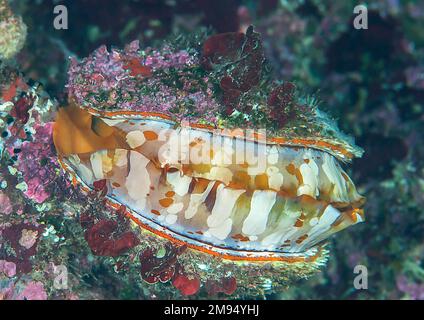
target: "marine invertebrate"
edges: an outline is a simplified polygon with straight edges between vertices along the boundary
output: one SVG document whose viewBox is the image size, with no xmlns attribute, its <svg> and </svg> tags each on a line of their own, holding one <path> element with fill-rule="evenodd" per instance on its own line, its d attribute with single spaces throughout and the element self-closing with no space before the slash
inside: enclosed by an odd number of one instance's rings
<svg viewBox="0 0 424 320">
<path fill-rule="evenodd" d="M 168 43 L 161 49 L 140 50 L 136 41 L 122 50 L 101 48 L 80 62 L 72 61 L 69 74 L 69 106 L 59 109 L 53 132 L 54 141 L 62 167 L 69 172 L 73 182 L 86 192 L 103 190 L 106 203 L 117 210 L 124 207 L 127 216 L 140 226 L 142 278 L 149 283 L 170 281 L 185 295 L 196 293 L 202 283 L 207 283 L 210 291 L 231 294 L 237 288 L 259 292 L 271 286 L 280 287 L 290 279 L 312 275 L 326 261 L 327 251 L 321 243 L 331 235 L 353 224 L 363 221 L 362 207 L 364 200 L 340 164 L 362 154 L 361 149 L 340 133 L 333 123 L 308 100 L 299 96 L 294 85 L 289 83 L 280 84 L 269 79 L 264 70 L 264 56 L 259 35 L 250 27 L 245 33 L 231 33 L 209 37 L 201 48 L 182 48 Z M 107 238 L 117 226 L 107 222 L 97 222 L 107 227 Z M 95 242 L 97 232 L 88 241 Z M 104 254 L 102 246 L 97 253 Z"/>
<path fill-rule="evenodd" d="M 4 59 L 10 59 L 19 52 L 22 48 L 25 42 L 27 32 L 27 28 L 20 16 L 15 16 L 11 10 L 8 4 L 8 0 L 1 0 L 0 3 L 0 57 Z"/>
</svg>

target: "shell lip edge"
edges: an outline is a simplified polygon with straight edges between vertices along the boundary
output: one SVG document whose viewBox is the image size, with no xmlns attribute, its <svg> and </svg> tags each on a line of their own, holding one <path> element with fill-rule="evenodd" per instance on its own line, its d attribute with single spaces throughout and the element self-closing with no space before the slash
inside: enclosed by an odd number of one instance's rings
<svg viewBox="0 0 424 320">
<path fill-rule="evenodd" d="M 364 152 L 364 150 L 358 146 L 351 144 L 339 139 L 330 139 L 327 137 L 308 137 L 295 135 L 292 137 L 287 137 L 275 135 L 267 136 L 263 136 L 264 139 L 261 140 L 261 136 L 254 134 L 254 140 L 245 135 L 239 136 L 232 133 L 240 129 L 247 130 L 242 128 L 227 128 L 214 124 L 207 124 L 200 122 L 191 122 L 181 125 L 184 120 L 178 118 L 162 112 L 127 110 L 114 110 L 106 111 L 90 106 L 81 106 L 74 104 L 78 107 L 85 110 L 94 116 L 104 118 L 112 119 L 135 120 L 151 120 L 158 121 L 173 125 L 176 125 L 193 130 L 197 130 L 217 134 L 216 130 L 230 130 L 232 134 L 226 133 L 221 133 L 220 135 L 248 141 L 270 145 L 276 145 L 286 147 L 294 147 L 309 148 L 325 152 L 333 156 L 344 163 L 349 163 L 355 158 L 361 158 Z"/>
<path fill-rule="evenodd" d="M 237 262 L 256 263 L 281 262 L 282 263 L 315 263 L 328 253 L 326 248 L 327 244 L 325 241 L 314 245 L 301 252 L 263 251 L 256 251 L 240 250 L 222 247 L 203 242 L 177 233 L 147 218 L 127 207 L 125 214 L 129 218 L 144 231 L 147 231 L 156 236 L 178 245 L 184 245 L 193 250 L 220 258 L 224 260 Z M 86 193 L 94 190 L 84 182 L 75 172 L 72 168 L 65 163 L 61 157 L 58 158 L 59 162 L 64 171 L 68 173 L 71 177 L 72 181 L 75 186 L 80 185 L 80 189 Z M 117 209 L 121 206 L 120 202 L 113 198 L 108 196 L 105 201 L 106 205 L 113 209 Z"/>
</svg>

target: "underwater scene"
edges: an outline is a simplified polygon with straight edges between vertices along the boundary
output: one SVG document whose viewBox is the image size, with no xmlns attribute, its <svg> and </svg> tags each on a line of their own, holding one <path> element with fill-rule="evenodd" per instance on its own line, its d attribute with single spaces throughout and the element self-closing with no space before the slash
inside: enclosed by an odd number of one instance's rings
<svg viewBox="0 0 424 320">
<path fill-rule="evenodd" d="M 403 0 L 347 1 L 313 0 L 107 0 L 0 0 L 0 300 L 424 300 L 424 1 Z M 170 308 L 169 314 L 178 315 L 185 311 Z"/>
</svg>

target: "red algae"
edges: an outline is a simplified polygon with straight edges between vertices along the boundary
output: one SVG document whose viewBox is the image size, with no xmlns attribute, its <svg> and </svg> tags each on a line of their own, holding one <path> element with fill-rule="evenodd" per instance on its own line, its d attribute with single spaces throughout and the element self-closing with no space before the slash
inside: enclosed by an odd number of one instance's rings
<svg viewBox="0 0 424 320">
<path fill-rule="evenodd" d="M 131 232 L 126 232 L 122 233 L 118 232 L 118 223 L 115 221 L 105 220 L 101 220 L 89 228 L 85 233 L 85 238 L 92 251 L 95 255 L 115 257 L 120 255 L 139 244 L 139 240 L 135 234 Z"/>
<path fill-rule="evenodd" d="M 200 287 L 200 283 L 199 279 L 195 278 L 190 279 L 190 278 L 184 275 L 180 274 L 178 274 L 173 280 L 172 285 L 180 291 L 182 295 L 187 296 L 193 295 L 197 293 Z"/>
</svg>

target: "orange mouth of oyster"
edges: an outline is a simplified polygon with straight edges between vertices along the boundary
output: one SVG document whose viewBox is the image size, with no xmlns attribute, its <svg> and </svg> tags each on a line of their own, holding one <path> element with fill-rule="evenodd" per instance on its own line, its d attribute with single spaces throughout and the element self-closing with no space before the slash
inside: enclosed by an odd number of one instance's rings
<svg viewBox="0 0 424 320">
<path fill-rule="evenodd" d="M 211 131 L 197 128 L 175 128 L 175 123 L 156 117 L 137 115 L 129 117 L 98 117 L 74 106 L 60 109 L 55 125 L 54 140 L 62 165 L 86 188 L 92 188 L 95 181 L 106 179 L 110 204 L 117 206 L 123 204 L 128 208 L 131 218 L 144 228 L 160 236 L 203 252 L 234 260 L 289 261 L 312 259 L 320 252 L 316 245 L 338 231 L 364 220 L 362 206 L 365 199 L 357 193 L 354 185 L 334 156 L 327 152 L 311 148 L 268 144 L 219 134 L 217 140 Z"/>
</svg>

